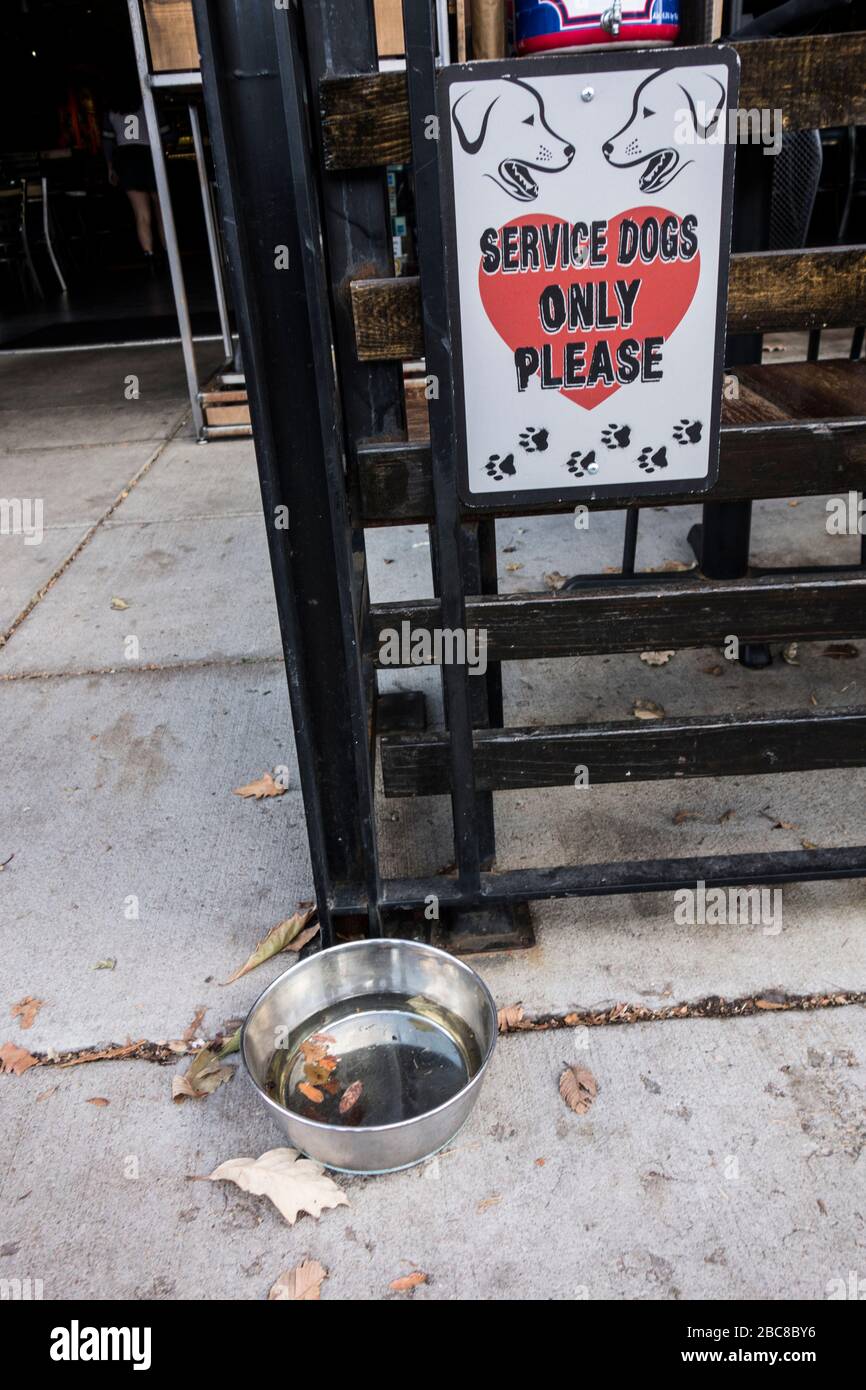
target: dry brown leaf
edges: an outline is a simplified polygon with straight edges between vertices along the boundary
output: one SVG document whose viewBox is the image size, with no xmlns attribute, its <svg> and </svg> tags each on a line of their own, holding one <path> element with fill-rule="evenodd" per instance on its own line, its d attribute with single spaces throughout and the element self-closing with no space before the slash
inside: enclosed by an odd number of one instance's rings
<svg viewBox="0 0 866 1390">
<path fill-rule="evenodd" d="M 307 1099 L 316 1104 L 322 1103 L 324 1099 L 324 1095 L 322 1091 L 316 1087 L 306 1082 L 298 1083 L 298 1089 Z"/>
<path fill-rule="evenodd" d="M 597 1083 L 591 1072 L 584 1068 L 570 1066 L 560 1075 L 559 1090 L 562 1098 L 572 1111 L 579 1115 L 587 1114 L 597 1095 Z"/>
<path fill-rule="evenodd" d="M 667 664 L 676 653 L 675 650 L 666 650 L 662 651 L 648 651 L 640 653 L 640 660 L 646 664 L 652 666 L 661 666 Z"/>
<path fill-rule="evenodd" d="M 235 971 L 223 984 L 227 985 L 232 983 L 277 954 L 291 947 L 307 926 L 316 909 L 311 907 L 295 913 L 289 918 L 277 924 L 257 945 L 244 964 Z"/>
<path fill-rule="evenodd" d="M 11 1012 L 12 1018 L 19 1018 L 19 1024 L 22 1029 L 30 1029 L 38 1013 L 45 1001 L 31 996 L 26 996 L 12 1006 Z"/>
<path fill-rule="evenodd" d="M 221 1057 L 227 1054 L 221 1049 L 218 1053 L 211 1048 L 204 1048 L 197 1053 L 185 1074 L 175 1074 L 172 1079 L 172 1099 L 178 1103 L 186 1099 L 201 1099 L 211 1094 L 222 1084 L 230 1079 L 234 1073 L 234 1068 L 221 1065 Z"/>
<path fill-rule="evenodd" d="M 90 1097 L 92 1098 L 87 1098 L 86 1103 L 99 1107 L 106 1107 L 110 1105 L 110 1100 L 104 1097 Z"/>
<path fill-rule="evenodd" d="M 665 711 L 662 706 L 653 701 L 638 698 L 640 699 L 635 699 L 632 713 L 636 718 L 644 720 L 659 720 L 665 718 Z"/>
<path fill-rule="evenodd" d="M 775 830 L 780 830 L 791 831 L 798 828 L 795 823 L 779 820 L 771 827 Z"/>
<path fill-rule="evenodd" d="M 39 1103 L 48 1099 L 57 1091 L 58 1087 L 55 1085 L 38 1094 L 35 1098 L 36 1102 Z"/>
<path fill-rule="evenodd" d="M 268 1301 L 319 1301 L 321 1285 L 328 1273 L 318 1261 L 305 1259 L 300 1265 L 282 1274 L 271 1287 L 268 1294 Z"/>
<path fill-rule="evenodd" d="M 660 565 L 646 568 L 643 572 L 648 573 L 660 573 L 683 572 L 689 571 L 697 567 L 697 562 L 695 561 L 688 563 L 678 560 L 669 560 Z"/>
<path fill-rule="evenodd" d="M 517 572 L 523 569 L 523 562 L 508 562 L 505 567 L 507 572 L 514 573 L 512 572 Z"/>
<path fill-rule="evenodd" d="M 801 842 L 802 847 L 807 850 L 815 850 L 819 847 L 815 843 L 804 838 Z"/>
<path fill-rule="evenodd" d="M 105 1060 L 114 1060 L 129 1057 L 150 1046 L 146 1039 L 140 1039 L 134 1042 L 130 1041 L 121 1046 L 111 1046 L 101 1049 L 80 1053 L 63 1061 L 58 1061 L 54 1065 L 59 1069 Z"/>
<path fill-rule="evenodd" d="M 282 796 L 287 791 L 287 787 L 275 781 L 271 773 L 267 772 L 260 778 L 242 787 L 234 788 L 234 793 L 244 798 L 253 798 L 258 799 Z"/>
<path fill-rule="evenodd" d="M 675 825 L 680 825 L 691 819 L 699 819 L 698 814 L 685 810 L 678 810 L 674 815 L 672 819 Z"/>
<path fill-rule="evenodd" d="M 116 596 L 111 598 L 110 606 L 113 610 L 122 611 L 129 608 L 129 603 L 121 597 Z"/>
<path fill-rule="evenodd" d="M 494 1194 L 489 1197 L 482 1200 L 477 1204 L 477 1211 L 481 1213 L 499 1204 L 502 1199 L 500 1194 Z"/>
<path fill-rule="evenodd" d="M 340 1114 L 345 1114 L 349 1112 L 359 1100 L 363 1090 L 363 1084 L 359 1079 L 349 1085 L 346 1090 L 339 1103 L 338 1109 Z"/>
<path fill-rule="evenodd" d="M 784 1003 L 766 999 L 755 999 L 755 1007 L 762 1010 L 779 1010 L 785 1007 Z"/>
<path fill-rule="evenodd" d="M 21 1075 L 31 1067 L 38 1065 L 38 1059 L 34 1057 L 28 1052 L 13 1042 L 8 1042 L 0 1046 L 0 1073 L 7 1073 L 15 1075 Z"/>
<path fill-rule="evenodd" d="M 183 1042 L 188 1043 L 192 1041 L 199 1033 L 204 1018 L 207 1011 L 207 1006 L 197 1006 L 193 1018 L 191 1022 L 181 1036 Z"/>
<path fill-rule="evenodd" d="M 859 649 L 851 643 L 831 643 L 824 650 L 823 655 L 832 659 L 853 659 L 859 656 Z"/>
<path fill-rule="evenodd" d="M 323 1166 L 314 1160 L 300 1157 L 296 1150 L 289 1148 L 269 1150 L 257 1159 L 242 1157 L 224 1162 L 208 1176 L 211 1181 L 233 1181 L 244 1191 L 268 1197 L 278 1209 L 289 1224 L 293 1224 L 302 1210 L 317 1218 L 323 1210 L 349 1204 L 346 1195 L 324 1171 Z"/>
<path fill-rule="evenodd" d="M 314 1086 L 324 1086 L 330 1079 L 330 1071 L 333 1069 L 325 1065 L 327 1058 L 318 1063 L 304 1063 L 304 1072 L 305 1080 Z"/>
<path fill-rule="evenodd" d="M 288 943 L 285 949 L 296 953 L 301 951 L 320 931 L 320 923 L 314 922 L 298 934 L 298 936 Z"/>
<path fill-rule="evenodd" d="M 513 1004 L 499 1009 L 497 1015 L 499 1033 L 506 1033 L 517 1028 L 524 1018 L 524 1012 L 521 1004 Z"/>
<path fill-rule="evenodd" d="M 562 589 L 563 585 L 567 582 L 568 576 L 564 575 L 557 571 L 549 572 L 543 575 L 545 586 L 552 591 L 557 592 Z"/>
<path fill-rule="evenodd" d="M 408 1291 L 413 1289 L 428 1282 L 428 1278 L 427 1274 L 420 1271 L 416 1271 L 408 1275 L 398 1278 L 391 1282 L 389 1286 L 391 1290 L 398 1292 Z"/>
<path fill-rule="evenodd" d="M 783 647 L 781 651 L 782 658 L 785 663 L 796 666 L 800 665 L 798 658 L 798 642 L 792 642 Z"/>
<path fill-rule="evenodd" d="M 712 676 L 719 676 L 723 674 L 723 668 L 718 665 L 702 668 L 703 673 Z"/>
</svg>

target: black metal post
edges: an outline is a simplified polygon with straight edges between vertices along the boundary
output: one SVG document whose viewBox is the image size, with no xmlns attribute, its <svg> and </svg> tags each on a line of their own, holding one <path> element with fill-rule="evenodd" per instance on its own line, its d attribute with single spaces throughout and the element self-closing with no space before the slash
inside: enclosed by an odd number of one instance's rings
<svg viewBox="0 0 866 1390">
<path fill-rule="evenodd" d="M 437 551 L 441 591 L 441 620 L 443 629 L 466 633 L 466 621 L 460 510 L 457 492 L 452 373 L 442 237 L 442 219 L 439 182 L 435 31 L 431 0 L 403 0 L 403 7 L 420 274 L 427 372 L 438 380 L 438 397 L 430 400 L 430 424 Z M 467 666 L 447 664 L 441 668 L 450 738 L 451 795 L 458 883 L 467 895 L 479 892 L 480 854 L 473 761 L 471 701 Z"/>
<path fill-rule="evenodd" d="M 354 603 L 352 537 L 347 519 L 340 414 L 336 399 L 328 306 L 321 284 L 320 232 L 308 165 L 309 140 L 295 66 L 286 67 L 296 42 L 297 14 L 257 5 L 242 8 L 228 0 L 194 0 L 209 127 L 213 146 L 221 212 L 243 350 L 262 491 L 324 945 L 334 940 L 331 904 L 337 885 L 367 906 L 371 930 L 378 930 L 379 887 L 372 788 L 367 749 L 367 709 Z M 278 65 L 275 21 L 286 23 L 284 62 Z"/>
<path fill-rule="evenodd" d="M 749 564 L 752 503 L 746 500 L 704 504 L 701 528 L 693 528 L 689 538 L 696 552 L 702 573 L 709 579 L 731 579 L 747 575 Z M 737 252 L 766 250 L 769 230 L 771 179 L 761 147 L 741 146 L 737 153 L 732 249 Z M 762 360 L 762 334 L 730 335 L 726 348 L 726 369 L 736 375 L 736 366 L 758 363 Z M 743 644 L 740 655 L 741 664 L 762 668 L 771 662 L 769 648 L 764 644 Z"/>
</svg>

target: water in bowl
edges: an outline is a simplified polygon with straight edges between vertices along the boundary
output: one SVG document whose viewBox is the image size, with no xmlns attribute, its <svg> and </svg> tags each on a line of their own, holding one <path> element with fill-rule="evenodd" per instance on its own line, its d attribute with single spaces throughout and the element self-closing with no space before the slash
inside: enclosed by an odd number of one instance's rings
<svg viewBox="0 0 866 1390">
<path fill-rule="evenodd" d="M 412 1119 L 450 1100 L 471 1080 L 481 1065 L 481 1050 L 473 1032 L 460 1017 L 426 997 L 386 993 L 355 997 L 319 1011 L 292 1033 L 271 1060 L 266 1089 L 282 1105 L 305 1118 L 331 1124 L 363 1126 L 391 1124 Z"/>
</svg>

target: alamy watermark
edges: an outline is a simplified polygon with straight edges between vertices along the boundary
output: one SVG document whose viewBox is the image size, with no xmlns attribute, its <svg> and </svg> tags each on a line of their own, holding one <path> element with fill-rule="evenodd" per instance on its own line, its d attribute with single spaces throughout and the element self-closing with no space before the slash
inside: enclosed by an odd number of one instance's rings
<svg viewBox="0 0 866 1390">
<path fill-rule="evenodd" d="M 717 144 L 762 145 L 764 155 L 778 155 L 782 149 L 783 115 L 781 108 L 734 108 L 724 113 L 702 101 L 697 102 L 676 112 L 674 137 L 677 144 Z"/>
<path fill-rule="evenodd" d="M 829 535 L 866 535 L 866 502 L 858 492 L 852 490 L 844 497 L 831 497 L 826 502 L 826 529 Z"/>
<path fill-rule="evenodd" d="M 466 666 L 470 675 L 485 675 L 487 668 L 487 629 L 413 629 L 409 620 L 404 620 L 399 628 L 384 628 L 379 635 L 379 661 L 381 666 L 456 665 Z"/>
<path fill-rule="evenodd" d="M 23 536 L 25 545 L 36 545 L 42 542 L 44 535 L 44 504 L 42 498 L 0 498 L 0 535 L 5 536 L 10 535 Z"/>
<path fill-rule="evenodd" d="M 728 888 L 707 888 L 705 881 L 699 880 L 694 887 L 676 890 L 674 897 L 674 922 L 678 925 L 737 925 L 761 927 L 763 936 L 779 935 L 783 925 L 782 889 L 732 887 Z"/>
</svg>

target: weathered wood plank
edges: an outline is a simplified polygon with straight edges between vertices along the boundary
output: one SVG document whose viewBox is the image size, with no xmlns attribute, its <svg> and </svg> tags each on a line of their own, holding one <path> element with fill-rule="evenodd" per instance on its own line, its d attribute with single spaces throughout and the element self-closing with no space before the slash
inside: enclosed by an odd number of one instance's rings
<svg viewBox="0 0 866 1390">
<path fill-rule="evenodd" d="M 739 104 L 741 110 L 781 110 L 784 130 L 797 130 L 866 123 L 866 32 L 780 39 L 743 41 L 736 44 L 742 64 Z M 320 107 L 326 168 L 332 170 L 410 162 L 411 157 L 405 75 L 399 71 L 354 77 L 325 79 L 320 86 Z"/>
<path fill-rule="evenodd" d="M 726 636 L 733 633 L 743 642 L 805 640 L 866 636 L 866 572 L 853 570 L 842 573 L 774 575 L 713 582 L 694 575 L 668 582 L 622 583 L 571 593 L 482 596 L 470 597 L 466 605 L 467 628 L 486 632 L 488 661 L 721 645 Z M 383 635 L 408 623 L 412 634 L 441 628 L 439 602 L 427 599 L 372 605 L 370 612 L 372 654 L 377 660 Z"/>
<path fill-rule="evenodd" d="M 381 278 L 368 278 L 353 282 L 350 288 L 357 354 L 362 361 L 382 361 L 423 357 L 424 350 L 420 290 L 420 281 L 416 276 Z"/>
<path fill-rule="evenodd" d="M 837 326 L 852 326 L 866 320 L 866 247 L 749 253 L 732 257 L 729 289 L 727 326 L 730 333 L 785 331 Z M 362 361 L 382 361 L 423 356 L 419 281 L 414 277 L 356 280 L 350 285 L 357 351 Z"/>
<path fill-rule="evenodd" d="M 722 428 L 721 463 L 718 484 L 703 497 L 709 501 L 839 494 L 862 488 L 866 474 L 866 420 L 840 420 Z M 429 522 L 432 518 L 431 456 L 426 444 L 363 445 L 358 452 L 362 521 L 367 526 Z M 530 508 L 525 504 L 503 508 L 500 515 L 572 511 L 574 502 Z M 681 496 L 633 499 L 637 506 L 675 506 L 690 500 Z M 619 510 L 631 504 L 629 498 L 585 502 L 591 510 Z"/>
<path fill-rule="evenodd" d="M 732 256 L 728 303 L 727 328 L 729 333 L 788 331 L 837 326 L 852 326 L 866 319 L 866 247 L 860 247 L 753 253 Z"/>
<path fill-rule="evenodd" d="M 866 709 L 858 708 L 827 713 L 814 710 L 755 716 L 676 717 L 652 726 L 635 721 L 571 727 L 523 728 L 477 731 L 474 736 L 474 764 L 476 784 L 487 791 L 573 785 L 577 766 L 587 768 L 589 785 L 728 776 L 741 776 L 866 766 Z M 423 734 L 386 738 L 380 742 L 384 789 L 388 797 L 443 794 L 448 792 L 447 734 L 432 730 Z M 582 789 L 576 795 L 592 795 Z"/>
</svg>

